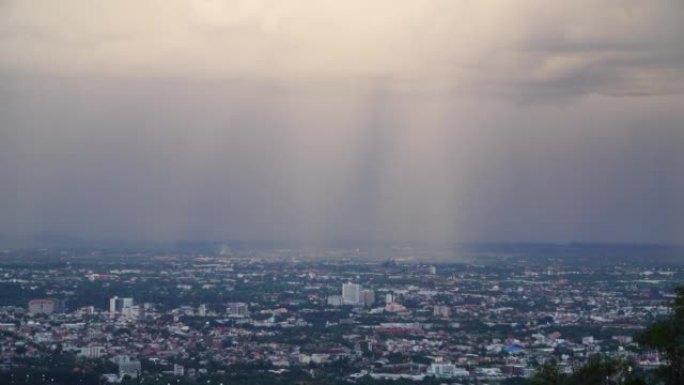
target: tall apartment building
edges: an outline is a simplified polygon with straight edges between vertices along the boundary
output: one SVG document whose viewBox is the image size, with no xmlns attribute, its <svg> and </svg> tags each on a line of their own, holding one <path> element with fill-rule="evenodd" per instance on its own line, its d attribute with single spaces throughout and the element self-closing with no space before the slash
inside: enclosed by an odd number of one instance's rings
<svg viewBox="0 0 684 385">
<path fill-rule="evenodd" d="M 110 297 L 109 305 L 109 309 L 110 313 L 121 313 L 127 308 L 133 308 L 134 304 L 133 298 L 128 297 L 124 298 L 120 298 L 116 296 L 111 298 Z"/>
<path fill-rule="evenodd" d="M 361 285 L 352 283 L 346 283 L 342 285 L 342 296 L 344 304 L 352 305 L 356 305 L 361 303 L 361 293 L 362 289 Z"/>
<path fill-rule="evenodd" d="M 33 299 L 28 302 L 28 312 L 31 314 L 47 314 L 60 313 L 64 311 L 64 305 L 62 301 L 54 299 Z"/>
</svg>

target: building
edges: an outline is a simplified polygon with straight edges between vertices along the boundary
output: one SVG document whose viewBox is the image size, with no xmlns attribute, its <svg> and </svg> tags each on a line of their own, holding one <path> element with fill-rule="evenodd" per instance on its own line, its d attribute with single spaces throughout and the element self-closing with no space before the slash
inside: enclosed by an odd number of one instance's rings
<svg viewBox="0 0 684 385">
<path fill-rule="evenodd" d="M 197 315 L 201 317 L 203 317 L 207 316 L 207 307 L 205 304 L 201 304 L 198 308 Z"/>
<path fill-rule="evenodd" d="M 125 308 L 130 308 L 134 306 L 133 298 L 128 297 L 124 298 L 120 298 L 116 296 L 111 298 L 110 297 L 109 306 L 109 313 L 122 313 Z"/>
<path fill-rule="evenodd" d="M 402 305 L 395 302 L 391 303 L 390 303 L 385 306 L 385 311 L 393 313 L 397 313 L 407 311 L 406 307 Z"/>
<path fill-rule="evenodd" d="M 226 312 L 229 317 L 238 317 L 240 318 L 249 316 L 249 311 L 247 303 L 237 302 L 231 302 L 233 303 L 228 303 L 226 308 Z"/>
<path fill-rule="evenodd" d="M 33 299 L 28 302 L 28 312 L 31 314 L 45 314 L 47 315 L 55 313 L 59 313 L 63 312 L 64 308 L 63 302 L 59 300 L 51 299 Z"/>
<path fill-rule="evenodd" d="M 298 357 L 299 363 L 307 365 L 311 363 L 320 364 L 321 364 L 325 363 L 329 361 L 330 355 L 328 354 L 323 354 L 315 353 L 313 354 L 300 354 Z"/>
<path fill-rule="evenodd" d="M 141 362 L 130 357 L 125 355 L 121 355 L 116 357 L 114 361 L 118 366 L 118 372 L 120 380 L 125 376 L 129 376 L 132 378 L 139 378 L 141 371 Z"/>
<path fill-rule="evenodd" d="M 450 315 L 450 307 L 445 305 L 435 305 L 433 309 L 433 314 L 435 317 L 439 317 L 448 318 Z"/>
<path fill-rule="evenodd" d="M 385 303 L 388 304 L 394 303 L 396 300 L 396 298 L 394 294 L 393 293 L 389 293 L 385 295 Z"/>
<path fill-rule="evenodd" d="M 92 358 L 98 358 L 103 357 L 106 353 L 106 349 L 102 346 L 87 346 L 85 347 L 81 347 L 79 352 L 78 355 L 82 357 L 94 359 Z"/>
<path fill-rule="evenodd" d="M 342 296 L 338 295 L 331 295 L 333 296 L 328 296 L 327 300 L 327 304 L 331 306 L 341 306 L 344 304 Z"/>
<path fill-rule="evenodd" d="M 176 364 L 174 364 L 173 370 L 173 374 L 176 376 L 184 376 L 185 374 L 185 369 L 182 365 Z"/>
<path fill-rule="evenodd" d="M 427 372 L 428 375 L 437 377 L 438 378 L 444 378 L 465 377 L 470 375 L 469 371 L 457 367 L 450 363 L 432 363 Z"/>
<path fill-rule="evenodd" d="M 361 293 L 360 298 L 361 296 L 360 301 L 363 306 L 370 307 L 375 303 L 375 292 L 372 290 L 362 290 Z"/>
<path fill-rule="evenodd" d="M 120 313 L 122 317 L 129 320 L 133 320 L 141 318 L 144 314 L 144 312 L 143 307 L 139 306 L 135 305 L 137 306 L 124 307 L 121 311 Z"/>
<path fill-rule="evenodd" d="M 353 305 L 357 305 L 361 303 L 361 297 L 360 297 L 362 289 L 361 285 L 352 283 L 346 283 L 342 285 L 342 296 L 344 304 Z"/>
</svg>

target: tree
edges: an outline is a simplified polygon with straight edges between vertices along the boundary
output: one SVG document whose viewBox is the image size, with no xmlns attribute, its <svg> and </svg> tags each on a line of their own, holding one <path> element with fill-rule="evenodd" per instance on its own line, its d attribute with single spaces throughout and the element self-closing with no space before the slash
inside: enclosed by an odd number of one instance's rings
<svg viewBox="0 0 684 385">
<path fill-rule="evenodd" d="M 666 385 L 677 385 L 684 384 L 684 286 L 680 286 L 676 288 L 676 297 L 672 304 L 672 313 L 668 318 L 657 322 L 648 327 L 637 339 L 639 343 L 648 348 L 657 350 L 663 354 L 669 363 L 664 368 L 664 377 Z"/>
<path fill-rule="evenodd" d="M 532 385 L 561 385 L 563 382 L 563 377 L 558 366 L 555 362 L 551 362 L 540 366 L 532 380 Z"/>
<path fill-rule="evenodd" d="M 599 357 L 595 357 L 590 359 L 588 363 L 576 371 L 571 377 L 569 382 L 570 384 L 595 385 L 609 385 L 621 383 L 620 380 L 625 377 L 628 366 L 625 362 L 611 360 Z"/>
<path fill-rule="evenodd" d="M 644 379 L 636 377 L 635 377 L 627 380 L 626 379 L 625 385 L 647 385 L 646 381 Z"/>
</svg>

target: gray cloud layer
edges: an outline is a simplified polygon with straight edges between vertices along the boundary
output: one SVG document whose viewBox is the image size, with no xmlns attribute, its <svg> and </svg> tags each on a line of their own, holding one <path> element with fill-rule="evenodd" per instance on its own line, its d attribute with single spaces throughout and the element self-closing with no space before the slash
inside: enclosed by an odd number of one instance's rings
<svg viewBox="0 0 684 385">
<path fill-rule="evenodd" d="M 102 238 L 153 239 L 332 239 L 614 241 L 681 242 L 684 235 L 684 95 L 684 24 L 684 3 L 677 1 L 582 1 L 564 5 L 529 1 L 413 1 L 343 2 L 195 1 L 161 5 L 157 2 L 9 1 L 0 4 L 0 190 L 0 233 L 20 236 L 63 235 Z"/>
</svg>

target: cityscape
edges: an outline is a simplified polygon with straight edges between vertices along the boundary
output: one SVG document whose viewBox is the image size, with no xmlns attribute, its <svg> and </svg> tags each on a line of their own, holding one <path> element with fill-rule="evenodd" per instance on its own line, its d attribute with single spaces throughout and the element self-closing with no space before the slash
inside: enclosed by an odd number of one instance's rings
<svg viewBox="0 0 684 385">
<path fill-rule="evenodd" d="M 529 245 L 453 249 L 467 256 L 463 261 L 427 263 L 416 256 L 427 250 L 403 245 L 379 248 L 269 249 L 257 246 L 211 255 L 189 251 L 124 253 L 115 249 L 48 249 L 3 252 L 0 268 L 0 316 L 2 383 L 133 383 L 172 384 L 240 383 L 254 377 L 265 383 L 383 383 L 387 381 L 464 384 L 526 384 L 545 363 L 556 362 L 561 373 L 570 374 L 597 356 L 628 363 L 631 371 L 646 375 L 654 373 L 667 359 L 656 350 L 640 346 L 636 339 L 648 325 L 669 315 L 677 284 L 684 281 L 684 266 L 671 260 L 681 249 L 655 246 Z M 600 259 L 601 252 L 631 255 L 661 255 L 649 260 L 636 258 Z M 482 252 L 499 254 L 481 257 Z"/>
<path fill-rule="evenodd" d="M 684 385 L 684 0 L 0 0 L 0 385 Z"/>
</svg>

